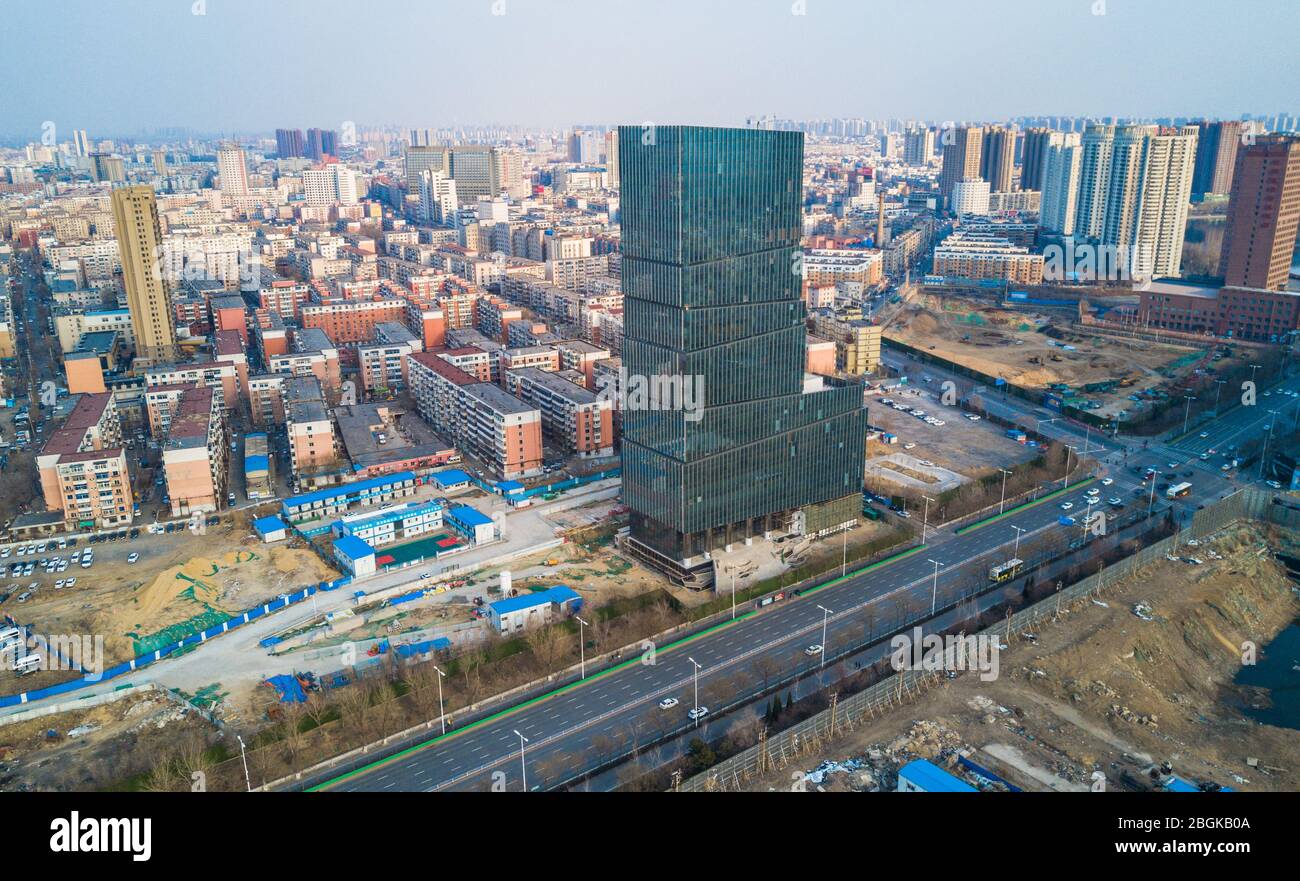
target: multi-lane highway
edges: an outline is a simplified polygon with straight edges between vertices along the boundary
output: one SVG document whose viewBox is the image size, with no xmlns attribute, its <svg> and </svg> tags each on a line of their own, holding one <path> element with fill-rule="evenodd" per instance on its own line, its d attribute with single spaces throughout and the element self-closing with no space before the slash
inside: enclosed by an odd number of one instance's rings
<svg viewBox="0 0 1300 881">
<path fill-rule="evenodd" d="M 1011 556 L 1018 541 L 1026 548 L 1046 533 L 1074 528 L 1059 524 L 1066 502 L 1071 516 L 1102 508 L 1117 511 L 1104 503 L 1111 497 L 1121 498 L 1129 510 L 1166 505 L 1130 468 L 1118 468 L 1088 485 L 1099 490 L 1101 504 L 1090 503 L 1082 486 L 958 536 L 950 530 L 930 531 L 927 545 L 918 551 L 699 636 L 683 644 L 659 649 L 652 665 L 635 661 L 552 695 L 440 737 L 325 784 L 323 788 L 364 791 L 465 789 L 498 786 L 520 790 L 527 767 L 529 789 L 557 785 L 602 763 L 600 743 L 619 744 L 624 751 L 695 726 L 687 712 L 698 703 L 715 709 L 701 724 L 717 719 L 717 700 L 730 704 L 762 688 L 759 684 L 736 676 L 742 670 L 768 669 L 778 679 L 797 669 L 815 669 L 820 657 L 806 653 L 811 645 L 824 645 L 824 655 L 839 655 L 866 642 L 869 627 L 878 640 L 902 610 L 921 611 L 971 577 L 972 566 L 984 569 Z M 1188 511 L 1231 490 L 1226 480 L 1202 467 L 1194 483 L 1195 493 L 1174 506 Z M 1130 453 L 1130 464 L 1153 465 L 1166 472 L 1169 463 Z M 675 706 L 659 709 L 663 699 L 675 699 Z M 1203 463 L 1175 462 L 1181 468 Z"/>
</svg>

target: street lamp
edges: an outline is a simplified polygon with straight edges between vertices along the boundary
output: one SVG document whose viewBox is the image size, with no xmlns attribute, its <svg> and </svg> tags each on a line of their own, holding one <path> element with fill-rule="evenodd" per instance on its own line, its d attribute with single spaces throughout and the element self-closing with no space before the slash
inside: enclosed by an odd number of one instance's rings
<svg viewBox="0 0 1300 881">
<path fill-rule="evenodd" d="M 736 617 L 736 606 L 735 583 L 735 570 L 733 565 L 730 572 L 731 580 L 731 615 L 733 621 Z"/>
<path fill-rule="evenodd" d="M 999 514 L 1003 513 L 1005 498 L 1006 478 L 1012 472 L 1003 468 L 999 468 L 999 471 L 1003 474 L 1001 497 L 999 508 Z"/>
<path fill-rule="evenodd" d="M 589 626 L 587 621 L 576 615 L 574 617 L 580 625 L 580 678 L 585 680 L 585 639 L 584 634 L 585 630 L 585 626 Z"/>
<path fill-rule="evenodd" d="M 938 572 L 940 567 L 946 565 L 930 558 L 928 561 L 935 565 L 932 586 L 932 597 L 931 616 L 933 617 L 935 613 L 937 604 L 937 580 Z"/>
<path fill-rule="evenodd" d="M 1263 480 L 1265 462 L 1266 462 L 1268 444 L 1271 440 L 1271 435 L 1278 411 L 1275 409 L 1269 411 L 1270 415 L 1270 422 L 1261 454 L 1259 476 Z"/>
<path fill-rule="evenodd" d="M 934 500 L 927 496 L 922 496 L 926 503 L 924 507 L 923 522 L 922 544 L 925 544 L 928 522 L 928 504 Z"/>
<path fill-rule="evenodd" d="M 1214 414 L 1216 419 L 1218 416 L 1218 409 L 1220 396 L 1222 388 L 1226 383 L 1226 380 L 1215 380 L 1216 386 L 1216 394 L 1214 408 Z"/>
<path fill-rule="evenodd" d="M 826 642 L 828 618 L 833 612 L 827 608 L 818 604 L 817 608 L 823 611 L 823 632 L 821 644 L 822 648 L 821 655 L 821 661 L 819 668 L 824 669 L 824 665 L 826 653 Z"/>
<path fill-rule="evenodd" d="M 439 674 L 438 685 L 440 714 L 442 734 L 445 735 L 446 731 L 446 721 L 445 708 L 443 700 L 442 680 L 447 675 L 437 665 L 433 665 L 433 669 Z"/>
<path fill-rule="evenodd" d="M 1070 457 L 1072 452 L 1075 452 L 1075 448 L 1071 445 L 1066 445 L 1067 455 L 1065 462 L 1065 472 L 1063 478 L 1063 489 L 1068 489 L 1068 479 L 1070 471 Z"/>
<path fill-rule="evenodd" d="M 527 793 L 528 789 L 526 779 L 525 744 L 530 741 L 515 728 L 514 732 L 520 739 L 520 750 L 521 772 L 523 783 L 523 791 Z"/>
<path fill-rule="evenodd" d="M 1187 431 L 1190 413 L 1190 404 L 1193 400 L 1197 400 L 1195 396 L 1185 395 L 1184 396 L 1186 402 L 1185 407 L 1185 419 L 1183 433 Z"/>
<path fill-rule="evenodd" d="M 694 704 L 693 709 L 697 712 L 699 708 L 698 687 L 698 673 L 702 666 L 692 657 L 687 657 L 693 666 L 694 696 Z M 699 719 L 698 711 L 694 721 L 695 727 L 698 727 Z"/>
<path fill-rule="evenodd" d="M 1018 559 L 1018 546 L 1022 532 L 1023 533 L 1029 530 L 1022 528 L 1013 525 L 1012 527 L 1016 532 L 1013 554 L 1013 558 Z"/>
<path fill-rule="evenodd" d="M 251 778 L 249 774 L 246 757 L 246 751 L 245 744 L 241 736 L 237 734 L 236 737 L 241 749 L 241 757 L 246 778 L 247 791 L 251 792 Z"/>
</svg>

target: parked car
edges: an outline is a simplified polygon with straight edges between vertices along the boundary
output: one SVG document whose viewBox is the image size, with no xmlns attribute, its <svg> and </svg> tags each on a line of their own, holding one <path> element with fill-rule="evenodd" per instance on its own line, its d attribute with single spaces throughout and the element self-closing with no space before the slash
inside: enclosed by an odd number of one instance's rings
<svg viewBox="0 0 1300 881">
<path fill-rule="evenodd" d="M 660 701 L 658 704 L 659 709 L 664 710 L 670 709 L 678 705 L 679 701 L 677 698 L 671 697 L 667 697 Z"/>
</svg>

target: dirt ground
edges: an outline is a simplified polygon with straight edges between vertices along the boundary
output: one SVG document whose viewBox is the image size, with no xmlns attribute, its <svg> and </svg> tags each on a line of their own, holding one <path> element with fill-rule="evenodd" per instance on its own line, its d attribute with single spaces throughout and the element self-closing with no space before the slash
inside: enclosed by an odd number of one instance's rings
<svg viewBox="0 0 1300 881">
<path fill-rule="evenodd" d="M 25 604 L 5 603 L 5 610 L 38 635 L 83 634 L 102 637 L 105 667 L 190 633 L 193 623 L 209 627 L 237 612 L 311 584 L 336 578 L 338 573 L 305 548 L 263 544 L 243 530 L 224 525 L 209 528 L 205 536 L 184 532 L 155 536 L 142 532 L 136 541 L 94 544 L 95 564 L 88 570 L 73 565 L 63 576 L 38 575 L 42 585 Z M 69 678 L 66 671 L 40 671 L 21 678 L 7 670 L 0 671 L 0 691 L 8 693 L 39 688 Z M 77 586 L 56 592 L 52 580 L 76 574 Z M 141 557 L 135 564 L 126 562 L 130 552 Z M 48 552 L 67 558 L 71 550 Z"/>
<path fill-rule="evenodd" d="M 213 727 L 200 715 L 156 693 L 137 695 L 97 707 L 37 718 L 0 726 L 0 791 L 87 791 L 116 785 L 131 777 L 150 771 L 155 759 L 187 743 L 207 744 L 213 738 Z"/>
<path fill-rule="evenodd" d="M 1065 383 L 1078 392 L 1084 384 L 1129 378 L 1134 384 L 1108 393 L 1086 393 L 1086 397 L 1103 403 L 1099 412 L 1107 414 L 1134 406 L 1127 396 L 1162 384 L 1193 369 L 1196 349 L 1137 341 L 1115 340 L 1072 332 L 1059 317 L 1000 309 L 983 302 L 955 296 L 923 295 L 897 313 L 885 331 L 885 336 L 1025 387 L 1046 389 L 1054 383 Z M 1039 329 L 1055 324 L 1061 334 L 1054 340 Z M 1074 346 L 1073 352 L 1062 349 L 1062 344 Z"/>
<path fill-rule="evenodd" d="M 920 409 L 944 421 L 944 426 L 933 426 L 909 414 L 880 403 L 879 397 L 868 398 L 869 422 L 898 436 L 898 443 L 887 445 L 872 441 L 868 445 L 869 456 L 906 452 L 920 459 L 927 459 L 973 479 L 1003 467 L 1031 460 L 1039 451 L 1018 443 L 1005 436 L 1004 429 L 985 420 L 970 422 L 958 407 L 944 407 L 931 392 L 912 388 L 913 394 L 904 395 L 892 390 L 879 396 Z M 906 443 L 916 443 L 914 450 L 903 450 Z"/>
<path fill-rule="evenodd" d="M 1096 771 L 1105 775 L 1107 790 L 1144 789 L 1146 767 L 1168 761 L 1177 775 L 1194 783 L 1209 782 L 1244 790 L 1300 790 L 1300 738 L 1295 731 L 1252 721 L 1244 709 L 1267 702 L 1267 696 L 1232 682 L 1241 665 L 1241 645 L 1249 640 L 1262 648 L 1300 613 L 1300 597 L 1275 561 L 1267 558 L 1260 534 L 1244 528 L 1197 550 L 1205 558 L 1211 548 L 1226 558 L 1199 566 L 1167 560 L 1106 591 L 1102 600 L 1065 610 L 1057 623 L 1038 632 L 1035 640 L 1015 639 L 1000 657 L 1000 678 L 987 683 L 971 673 L 950 681 L 750 786 L 755 791 L 798 789 L 893 790 L 898 766 L 917 756 L 948 764 L 958 752 L 1023 789 L 1068 791 L 1088 788 Z M 1150 604 L 1153 619 L 1147 622 L 1133 612 L 1136 603 Z"/>
</svg>

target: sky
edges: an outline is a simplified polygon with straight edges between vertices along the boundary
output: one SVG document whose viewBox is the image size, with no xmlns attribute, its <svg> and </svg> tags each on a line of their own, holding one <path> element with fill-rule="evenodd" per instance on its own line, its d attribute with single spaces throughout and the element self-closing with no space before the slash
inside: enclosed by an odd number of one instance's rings
<svg viewBox="0 0 1300 881">
<path fill-rule="evenodd" d="M 84 128 L 94 137 L 130 137 L 173 126 L 218 135 L 269 131 L 275 127 L 418 126 L 501 124 L 562 128 L 576 124 L 671 123 L 737 125 L 755 114 L 797 119 L 844 117 L 995 121 L 1023 115 L 1240 117 L 1244 113 L 1300 112 L 1300 3 L 1295 0 L 349 0 L 0 0 L 0 137 L 38 140 L 46 121 L 65 131 Z"/>
</svg>

